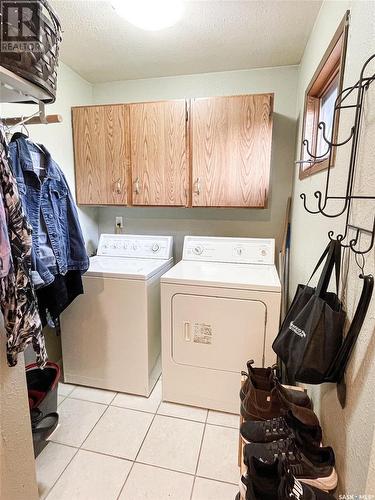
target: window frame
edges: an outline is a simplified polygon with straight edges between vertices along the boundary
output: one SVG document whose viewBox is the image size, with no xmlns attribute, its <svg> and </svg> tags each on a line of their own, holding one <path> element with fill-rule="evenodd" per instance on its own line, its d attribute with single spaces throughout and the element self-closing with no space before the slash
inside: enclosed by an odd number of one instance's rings
<svg viewBox="0 0 375 500">
<path fill-rule="evenodd" d="M 300 158 L 299 179 L 303 179 L 328 168 L 329 164 L 329 157 L 308 164 L 304 162 L 308 157 L 306 150 L 306 146 L 303 145 L 303 140 L 308 138 L 310 151 L 316 155 L 318 143 L 318 132 L 319 117 L 321 106 L 321 100 L 332 85 L 334 81 L 338 78 L 338 93 L 342 92 L 345 65 L 349 20 L 349 11 L 347 11 L 336 31 L 305 92 L 303 122 Z M 338 133 L 339 113 L 337 111 L 334 123 L 332 124 L 333 130 L 333 142 L 336 142 Z M 335 165 L 336 148 L 332 148 L 331 167 Z"/>
</svg>

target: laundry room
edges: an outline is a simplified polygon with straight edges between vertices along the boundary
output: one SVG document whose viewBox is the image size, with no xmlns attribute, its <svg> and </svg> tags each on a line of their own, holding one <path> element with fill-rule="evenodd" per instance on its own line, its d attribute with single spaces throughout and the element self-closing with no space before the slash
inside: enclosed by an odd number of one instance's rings
<svg viewBox="0 0 375 500">
<path fill-rule="evenodd" d="M 373 293 L 375 265 L 375 0 L 1 0 L 0 5 L 0 153 L 0 309 L 0 500 L 284 500 L 375 499 L 375 302 Z"/>
</svg>

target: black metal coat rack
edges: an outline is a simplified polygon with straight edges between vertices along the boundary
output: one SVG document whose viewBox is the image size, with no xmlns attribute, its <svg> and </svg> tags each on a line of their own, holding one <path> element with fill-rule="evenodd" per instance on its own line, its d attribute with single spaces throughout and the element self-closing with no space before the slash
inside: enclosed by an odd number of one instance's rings
<svg viewBox="0 0 375 500">
<path fill-rule="evenodd" d="M 370 76 L 365 76 L 370 64 L 375 58 L 375 53 L 363 65 L 359 79 L 356 84 L 341 91 L 336 98 L 333 117 L 333 124 L 330 141 L 326 136 L 326 125 L 323 121 L 318 124 L 318 128 L 322 131 L 322 137 L 327 146 L 327 151 L 322 155 L 316 156 L 311 153 L 308 140 L 304 138 L 303 143 L 310 158 L 306 162 L 311 163 L 322 161 L 328 158 L 328 164 L 324 194 L 320 191 L 315 191 L 314 196 L 317 200 L 318 210 L 310 210 L 306 205 L 307 198 L 305 192 L 300 195 L 306 211 L 312 214 L 320 214 L 330 218 L 338 217 L 346 213 L 345 229 L 343 234 L 338 234 L 334 238 L 334 231 L 329 231 L 328 235 L 331 240 L 335 239 L 339 241 L 342 247 L 351 249 L 356 255 L 364 255 L 372 250 L 375 240 L 375 213 L 372 229 L 366 229 L 350 223 L 352 200 L 375 200 L 375 196 L 361 196 L 354 193 L 354 187 L 355 173 L 358 151 L 364 99 L 366 92 L 375 78 L 375 73 Z M 334 156 L 334 148 L 342 146 L 352 141 L 350 156 L 346 190 L 345 195 L 333 196 L 329 194 L 330 177 Z M 348 138 L 340 142 L 333 142 L 337 115 L 342 110 L 351 108 L 356 111 L 354 121 Z M 344 200 L 343 208 L 336 213 L 327 213 L 327 205 L 329 200 Z M 370 242 L 367 248 L 362 249 L 358 246 L 361 232 L 370 236 Z M 349 104 L 349 96 L 353 96 L 357 92 L 356 104 Z M 354 231 L 354 237 L 349 239 L 349 231 Z"/>
</svg>

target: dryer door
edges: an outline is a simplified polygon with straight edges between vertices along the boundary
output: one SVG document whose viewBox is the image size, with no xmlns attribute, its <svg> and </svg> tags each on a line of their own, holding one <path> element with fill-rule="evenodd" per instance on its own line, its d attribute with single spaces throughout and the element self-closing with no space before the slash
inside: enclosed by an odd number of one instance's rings
<svg viewBox="0 0 375 500">
<path fill-rule="evenodd" d="M 261 301 L 209 296 L 202 296 L 183 294 L 177 294 L 173 297 L 172 306 L 172 326 L 173 330 L 172 341 L 173 358 L 176 363 L 199 367 L 224 371 L 239 372 L 245 366 L 247 359 L 254 359 L 256 366 L 263 366 L 263 361 L 265 338 L 266 306 Z"/>
</svg>

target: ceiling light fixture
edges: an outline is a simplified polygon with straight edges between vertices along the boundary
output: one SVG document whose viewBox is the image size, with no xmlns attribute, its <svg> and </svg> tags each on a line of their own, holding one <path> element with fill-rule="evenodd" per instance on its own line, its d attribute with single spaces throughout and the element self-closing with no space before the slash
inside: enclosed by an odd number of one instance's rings
<svg viewBox="0 0 375 500">
<path fill-rule="evenodd" d="M 112 5 L 118 14 L 132 24 L 144 30 L 155 31 L 169 27 L 177 23 L 182 16 L 184 9 L 184 4 L 182 0 L 112 0 Z"/>
</svg>

